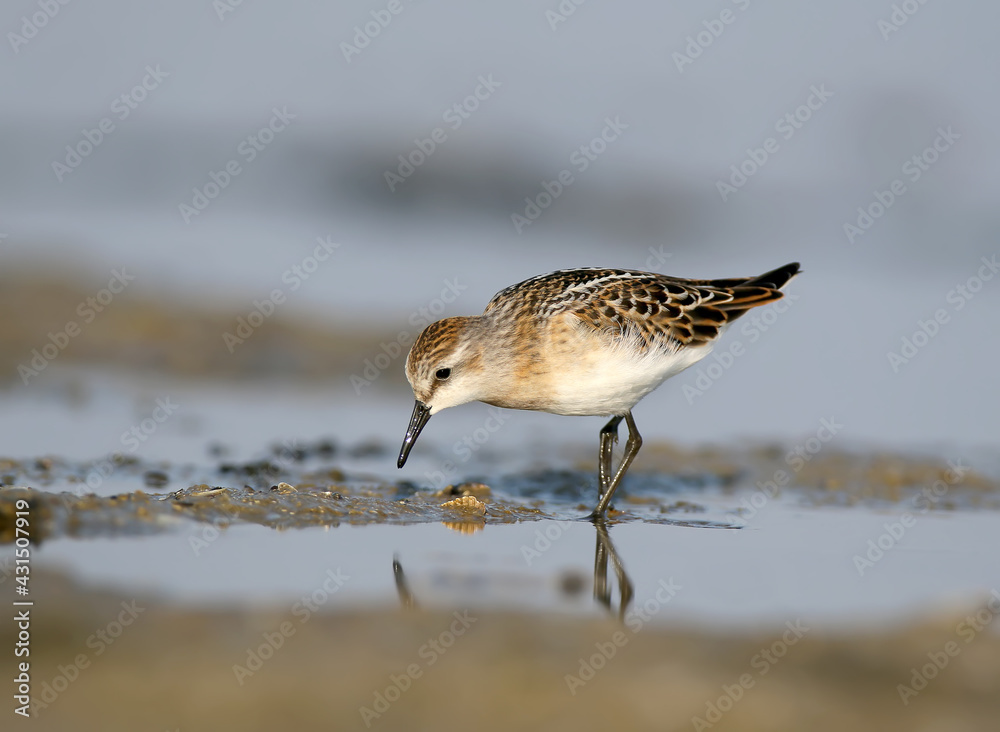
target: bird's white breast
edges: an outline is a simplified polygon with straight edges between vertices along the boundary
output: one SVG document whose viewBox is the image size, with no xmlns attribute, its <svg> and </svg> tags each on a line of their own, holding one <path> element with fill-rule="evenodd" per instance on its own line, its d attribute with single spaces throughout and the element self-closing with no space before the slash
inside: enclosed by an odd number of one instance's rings
<svg viewBox="0 0 1000 732">
<path fill-rule="evenodd" d="M 582 336 L 586 342 L 552 363 L 553 371 L 550 392 L 551 403 L 547 405 L 546 411 L 566 415 L 620 415 L 629 410 L 645 396 L 667 379 L 696 363 L 711 352 L 712 344 L 693 348 L 681 348 L 675 351 L 652 348 L 643 353 L 634 343 L 624 342 L 609 346 L 607 341 Z"/>
</svg>

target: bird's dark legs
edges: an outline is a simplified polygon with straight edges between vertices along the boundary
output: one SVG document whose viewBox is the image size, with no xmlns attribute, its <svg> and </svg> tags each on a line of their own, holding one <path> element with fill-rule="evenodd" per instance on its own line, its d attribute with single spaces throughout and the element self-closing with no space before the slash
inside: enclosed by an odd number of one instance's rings
<svg viewBox="0 0 1000 732">
<path fill-rule="evenodd" d="M 600 432 L 599 476 L 599 503 L 591 515 L 591 519 L 603 519 L 609 504 L 622 479 L 642 445 L 642 441 L 630 411 L 624 415 L 613 417 Z M 618 426 L 623 418 L 626 422 L 629 432 L 622 460 L 612 479 L 611 475 L 612 448 L 617 439 Z"/>
<path fill-rule="evenodd" d="M 600 430 L 599 464 L 598 468 L 599 488 L 599 503 L 590 517 L 594 522 L 597 535 L 595 554 L 594 596 L 597 601 L 611 610 L 611 593 L 607 576 L 609 557 L 616 576 L 621 596 L 618 609 L 619 618 L 623 619 L 634 593 L 633 586 L 625 571 L 609 536 L 604 514 L 621 480 L 642 444 L 642 441 L 630 412 L 614 417 Z M 619 425 L 624 418 L 627 422 L 629 437 L 626 443 L 624 456 L 616 473 L 612 474 L 613 445 L 617 442 Z"/>
<path fill-rule="evenodd" d="M 604 495 L 610 484 L 612 476 L 612 455 L 613 447 L 618 438 L 618 428 L 623 416 L 615 416 L 600 430 L 599 464 L 598 468 L 599 488 L 599 499 Z"/>
</svg>

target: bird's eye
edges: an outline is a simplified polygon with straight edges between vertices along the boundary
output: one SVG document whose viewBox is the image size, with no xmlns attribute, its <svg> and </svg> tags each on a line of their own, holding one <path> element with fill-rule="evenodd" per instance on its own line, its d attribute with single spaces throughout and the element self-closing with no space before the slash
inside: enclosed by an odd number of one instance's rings
<svg viewBox="0 0 1000 732">
<path fill-rule="evenodd" d="M 449 378 L 451 374 L 451 368 L 443 368 L 436 371 L 435 376 L 438 380 L 445 380 Z"/>
</svg>

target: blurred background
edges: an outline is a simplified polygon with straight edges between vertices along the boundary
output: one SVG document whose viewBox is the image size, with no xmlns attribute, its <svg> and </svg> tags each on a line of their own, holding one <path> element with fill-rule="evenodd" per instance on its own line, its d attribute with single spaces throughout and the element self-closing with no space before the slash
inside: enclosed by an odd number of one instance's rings
<svg viewBox="0 0 1000 732">
<path fill-rule="evenodd" d="M 613 531 L 641 603 L 670 575 L 689 588 L 659 620 L 699 624 L 710 640 L 660 637 L 657 655 L 623 664 L 603 699 L 623 698 L 622 706 L 578 707 L 575 728 L 627 718 L 635 728 L 682 727 L 745 668 L 758 636 L 719 639 L 719 629 L 771 633 L 799 616 L 825 632 L 880 631 L 931 613 L 931 624 L 878 643 L 823 641 L 781 671 L 784 685 L 746 698 L 740 729 L 819 729 L 814 709 L 840 710 L 821 723 L 860 728 L 844 700 L 870 693 L 869 718 L 888 730 L 899 715 L 895 684 L 953 635 L 952 615 L 995 589 L 996 481 L 1000 477 L 996 317 L 1000 303 L 1000 108 L 994 92 L 1000 59 L 994 40 L 1000 7 L 984 0 L 775 4 L 748 0 L 685 2 L 382 0 L 347 3 L 214 1 L 68 3 L 16 0 L 0 12 L 0 483 L 98 495 L 258 483 L 244 462 L 277 456 L 280 480 L 323 482 L 307 471 L 336 465 L 343 495 L 411 500 L 464 480 L 489 481 L 502 499 L 572 519 L 592 497 L 598 420 L 514 412 L 465 458 L 457 446 L 491 417 L 483 404 L 436 416 L 402 472 L 393 463 L 413 402 L 402 372 L 409 343 L 432 319 L 480 312 L 496 291 L 539 273 L 578 266 L 618 266 L 698 279 L 756 275 L 791 261 L 803 264 L 784 301 L 739 320 L 709 357 L 645 399 L 634 412 L 646 442 L 626 485 L 641 519 Z M 125 541 L 111 518 L 55 527 L 39 561 L 63 579 L 45 584 L 50 611 L 67 598 L 90 609 L 51 617 L 50 679 L 124 597 L 157 596 L 157 621 L 138 633 L 192 631 L 174 663 L 211 689 L 218 673 L 240 705 L 229 667 L 329 567 L 343 565 L 356 580 L 325 609 L 346 612 L 382 650 L 375 661 L 361 645 L 350 664 L 314 668 L 308 679 L 344 675 L 336 704 L 351 717 L 390 670 L 397 674 L 439 618 L 364 614 L 397 603 L 390 562 L 400 550 L 421 601 L 448 612 L 468 602 L 529 613 L 530 622 L 506 618 L 397 721 L 439 717 L 445 687 L 478 699 L 465 670 L 509 652 L 511 675 L 490 678 L 500 699 L 525 698 L 533 661 L 550 672 L 526 717 L 561 706 L 565 665 L 613 631 L 601 625 L 552 637 L 544 624 L 583 607 L 570 588 L 590 581 L 594 528 L 583 524 L 537 566 L 549 595 L 522 576 L 537 527 L 517 512 L 474 536 L 456 534 L 432 511 L 429 526 L 272 532 L 253 525 L 229 532 L 205 559 L 192 541 L 204 527 Z M 928 720 L 991 718 L 990 632 L 922 702 Z M 868 578 L 851 560 L 955 461 L 975 472 L 949 486 L 941 510 Z M 192 694 L 182 681 L 139 674 L 162 648 L 136 640 L 57 713 L 99 720 L 110 688 L 125 677 L 147 706 L 153 686 Z M 749 502 L 802 445 L 810 463 L 760 516 Z M 199 717 L 176 718 L 170 700 L 154 716 L 115 716 L 123 730 L 157 722 L 195 728 Z M 335 613 L 307 631 L 337 649 L 347 621 Z M 317 689 L 296 717 L 305 726 L 326 714 Z M 706 520 L 657 526 L 694 503 Z M 648 701 L 670 686 L 669 714 Z M 714 531 L 736 514 L 746 531 Z M 305 677 L 272 665 L 273 681 Z M 294 446 L 304 467 L 285 460 L 282 445 Z M 198 707 L 232 715 L 226 699 Z M 277 513 L 254 523 L 283 529 Z M 303 645 L 292 658 L 320 663 Z M 254 711 L 245 725 L 272 723 Z"/>
<path fill-rule="evenodd" d="M 8 41 L 0 76 L 4 107 L 0 167 L 0 259 L 8 288 L 25 271 L 100 285 L 118 267 L 135 275 L 126 295 L 233 313 L 223 332 L 278 287 L 288 296 L 276 313 L 367 336 L 305 366 L 271 352 L 252 364 L 256 374 L 306 369 L 353 395 L 349 376 L 377 354 L 382 337 L 417 330 L 409 319 L 456 281 L 462 291 L 433 316 L 479 313 L 494 292 L 537 273 L 574 266 L 617 266 L 699 278 L 755 274 L 796 259 L 806 272 L 789 289 L 800 299 L 754 342 L 740 334 L 749 355 L 696 400 L 683 397 L 682 385 L 698 378 L 694 368 L 639 408 L 680 416 L 685 428 L 662 431 L 670 439 L 799 435 L 833 412 L 848 424 L 851 437 L 888 443 L 991 442 L 998 434 L 984 407 L 998 398 L 991 319 L 1000 288 L 986 281 L 972 299 L 950 295 L 997 253 L 997 103 L 989 91 L 998 67 L 990 33 L 1000 9 L 981 1 L 940 6 L 845 2 L 832 7 L 780 7 L 754 2 L 505 3 L 494 7 L 441 2 L 319 4 L 135 3 L 111 1 L 92 8 L 61 5 L 50 20 L 35 2 L 7 4 L 0 17 Z M 894 366 L 888 357 L 942 307 L 952 318 L 908 363 Z M 319 238 L 338 244 L 334 254 L 303 278 L 285 274 L 313 253 Z M 220 332 L 194 350 L 212 350 L 222 371 L 247 355 L 229 353 Z M 24 392 L 15 370 L 35 348 L 28 338 L 8 355 L 7 376 Z M 563 170 L 573 179 L 546 209 L 531 207 Z M 399 359 L 367 394 L 402 384 Z M 906 187 L 881 214 L 877 196 L 898 180 Z M 37 336 L 75 316 L 71 308 L 37 323 Z M 141 363 L 145 369 L 177 368 L 177 353 Z"/>
</svg>

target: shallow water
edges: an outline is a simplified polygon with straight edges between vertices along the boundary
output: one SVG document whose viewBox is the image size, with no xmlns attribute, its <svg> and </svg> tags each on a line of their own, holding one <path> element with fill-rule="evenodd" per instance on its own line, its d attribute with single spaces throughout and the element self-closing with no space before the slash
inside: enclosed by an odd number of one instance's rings
<svg viewBox="0 0 1000 732">
<path fill-rule="evenodd" d="M 62 569 L 90 585 L 125 595 L 150 594 L 193 608 L 251 606 L 284 612 L 321 588 L 330 570 L 348 579 L 334 596 L 319 601 L 327 611 L 396 606 L 402 602 L 393 569 L 394 558 L 401 564 L 408 589 L 419 606 L 441 609 L 454 607 L 600 615 L 606 611 L 592 596 L 597 531 L 590 522 L 541 520 L 504 525 L 486 525 L 469 534 L 439 523 L 402 526 L 344 526 L 277 531 L 256 526 L 229 526 L 178 521 L 163 534 L 129 539 L 126 553 L 121 538 L 58 539 L 45 543 L 37 553 L 38 566 Z M 862 576 L 851 557 L 866 555 L 869 539 L 879 540 L 900 515 L 859 509 L 802 509 L 779 500 L 754 527 L 727 530 L 634 523 L 614 525 L 610 531 L 612 545 L 635 592 L 631 610 L 654 609 L 662 581 L 678 588 L 669 608 L 651 613 L 657 622 L 723 628 L 776 627 L 793 618 L 827 629 L 892 625 L 944 609 L 972 604 L 998 588 L 994 558 L 1000 515 L 958 511 L 923 517 Z M 621 600 L 613 566 L 609 570 L 616 607 Z"/>
<path fill-rule="evenodd" d="M 119 593 L 147 592 L 192 607 L 253 603 L 281 609 L 314 589 L 329 569 L 351 577 L 328 610 L 399 604 L 395 557 L 415 602 L 440 609 L 458 604 L 539 612 L 606 613 L 593 596 L 598 531 L 583 519 L 597 495 L 591 444 L 599 420 L 561 420 L 567 430 L 540 434 L 546 415 L 503 412 L 495 430 L 484 429 L 486 409 L 463 409 L 431 423 L 404 472 L 393 467 L 396 447 L 380 438 L 389 422 L 405 428 L 407 405 L 396 398 L 329 396 L 337 411 L 319 408 L 329 397 L 311 388 L 201 387 L 182 382 L 150 384 L 80 372 L 65 372 L 65 386 L 40 399 L 9 392 L 2 415 L 9 454 L 43 457 L 51 445 L 69 446 L 61 457 L 7 461 L 5 482 L 32 486 L 56 497 L 36 561 Z M 608 577 L 620 604 L 622 583 L 635 587 L 631 608 L 642 608 L 667 580 L 684 588 L 657 622 L 703 623 L 711 627 L 777 626 L 794 615 L 831 628 L 889 623 L 987 595 L 996 583 L 992 565 L 1000 534 L 1000 493 L 992 476 L 970 472 L 950 482 L 947 460 L 839 453 L 833 440 L 758 447 L 736 445 L 690 451 L 649 438 L 610 516 Z M 464 491 L 483 501 L 476 510 L 441 506 Z M 158 398 L 178 406 L 162 422 L 150 421 Z M 128 430 L 138 424 L 142 440 L 134 450 L 126 448 Z M 766 491 L 782 471 L 792 479 L 780 492 Z M 275 441 L 275 433 L 306 436 Z M 482 434 L 481 442 L 454 438 Z M 926 492 L 937 481 L 942 495 Z"/>
</svg>

